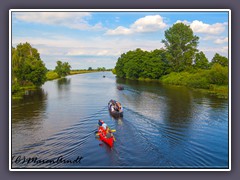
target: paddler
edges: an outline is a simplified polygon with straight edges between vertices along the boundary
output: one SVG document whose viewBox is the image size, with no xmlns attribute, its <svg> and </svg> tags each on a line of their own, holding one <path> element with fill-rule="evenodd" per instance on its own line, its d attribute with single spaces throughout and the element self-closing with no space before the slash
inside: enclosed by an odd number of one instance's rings
<svg viewBox="0 0 240 180">
<path fill-rule="evenodd" d="M 113 136 L 112 131 L 111 130 L 103 120 L 99 120 L 98 124 L 99 126 L 99 132 L 106 136 L 108 137 L 106 138 L 111 138 L 109 137 Z"/>
</svg>

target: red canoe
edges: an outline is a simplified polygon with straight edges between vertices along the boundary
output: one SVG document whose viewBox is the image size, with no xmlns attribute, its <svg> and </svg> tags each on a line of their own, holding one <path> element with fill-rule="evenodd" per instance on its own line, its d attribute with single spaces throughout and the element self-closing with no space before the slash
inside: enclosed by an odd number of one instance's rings
<svg viewBox="0 0 240 180">
<path fill-rule="evenodd" d="M 100 129 L 99 127 L 98 132 L 100 140 L 104 142 L 110 146 L 111 147 L 113 147 L 114 139 L 113 137 L 107 138 L 106 133 L 106 131 L 99 131 Z"/>
</svg>

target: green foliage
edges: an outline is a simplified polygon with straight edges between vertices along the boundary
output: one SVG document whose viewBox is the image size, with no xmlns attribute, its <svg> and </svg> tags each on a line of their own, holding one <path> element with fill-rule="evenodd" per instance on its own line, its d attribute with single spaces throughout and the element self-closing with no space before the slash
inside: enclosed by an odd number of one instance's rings
<svg viewBox="0 0 240 180">
<path fill-rule="evenodd" d="M 46 74 L 47 70 L 44 63 L 43 62 L 40 58 L 40 54 L 38 53 L 37 49 L 34 48 L 27 42 L 23 44 L 18 44 L 16 48 L 12 47 L 12 80 L 14 88 L 15 89 L 16 84 L 23 86 L 24 85 L 28 84 L 32 84 L 36 86 L 40 86 L 45 82 L 46 78 Z"/>
<path fill-rule="evenodd" d="M 65 62 L 57 61 L 57 66 L 56 66 L 54 71 L 58 74 L 59 77 L 64 77 L 70 74 L 70 71 L 71 67 L 68 62 Z"/>
<path fill-rule="evenodd" d="M 13 94 L 17 93 L 20 89 L 20 85 L 16 83 L 12 84 L 12 85 L 11 89 Z"/>
<path fill-rule="evenodd" d="M 133 51 L 127 51 L 129 52 L 123 54 L 119 57 L 115 68 L 117 77 L 132 79 L 137 79 L 141 78 L 145 79 L 149 78 L 150 79 L 157 79 L 163 75 L 166 74 L 169 69 L 169 67 L 168 63 L 165 58 L 165 50 L 161 49 L 152 51 L 153 52 L 144 51 L 138 48 L 139 49 L 137 49 Z"/>
<path fill-rule="evenodd" d="M 194 65 L 196 68 L 203 69 L 208 69 L 209 67 L 209 62 L 204 53 L 202 51 L 198 53 L 197 53 L 194 61 Z"/>
<path fill-rule="evenodd" d="M 47 70 L 45 66 L 42 61 L 35 59 L 32 57 L 28 57 L 27 59 L 26 57 L 25 63 L 23 69 L 24 74 L 25 72 L 24 79 L 25 81 L 30 82 L 37 86 L 41 86 L 47 79 L 46 78 L 46 74 Z"/>
<path fill-rule="evenodd" d="M 186 67 L 191 66 L 193 62 L 193 58 L 194 58 L 196 52 L 198 51 L 197 48 L 199 37 L 195 36 L 194 35 L 192 29 L 188 26 L 182 23 L 177 23 L 172 26 L 172 27 L 165 31 L 165 39 L 161 41 L 165 44 L 165 46 L 167 51 L 166 55 L 167 59 L 171 64 L 173 71 L 174 71 L 178 72 L 186 69 Z"/>
<path fill-rule="evenodd" d="M 93 70 L 92 67 L 89 67 L 88 70 L 89 71 Z"/>
<path fill-rule="evenodd" d="M 116 69 L 114 67 L 112 70 L 113 75 L 114 74 L 116 74 Z"/>
<path fill-rule="evenodd" d="M 47 80 L 53 80 L 59 78 L 58 74 L 56 72 L 52 71 L 48 71 L 46 75 Z"/>
<path fill-rule="evenodd" d="M 228 59 L 226 57 L 222 56 L 217 53 L 216 53 L 213 58 L 211 64 L 212 62 L 212 65 L 216 63 L 217 63 L 223 66 L 228 66 Z"/>
<path fill-rule="evenodd" d="M 198 70 L 192 73 L 183 71 L 179 73 L 173 72 L 165 76 L 163 76 L 160 80 L 164 83 L 176 85 L 184 85 L 190 87 L 196 88 L 209 89 L 215 85 L 228 85 L 228 68 L 224 67 L 219 64 L 215 64 L 210 70 Z"/>
<path fill-rule="evenodd" d="M 227 85 L 228 83 L 228 67 L 224 67 L 217 63 L 215 63 L 210 70 L 209 75 L 209 80 L 211 84 L 222 85 Z"/>
<path fill-rule="evenodd" d="M 99 67 L 98 66 L 97 71 L 106 71 L 106 68 L 104 67 Z"/>
</svg>

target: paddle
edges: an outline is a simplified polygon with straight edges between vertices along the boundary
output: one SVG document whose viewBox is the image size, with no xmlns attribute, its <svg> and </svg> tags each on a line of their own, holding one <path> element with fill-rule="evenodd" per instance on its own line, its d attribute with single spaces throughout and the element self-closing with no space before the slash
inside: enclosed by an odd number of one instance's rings
<svg viewBox="0 0 240 180">
<path fill-rule="evenodd" d="M 109 131 L 113 132 L 117 132 L 116 131 L 115 129 L 113 129 Z M 100 135 L 99 134 L 98 131 L 95 132 L 96 136 Z"/>
</svg>

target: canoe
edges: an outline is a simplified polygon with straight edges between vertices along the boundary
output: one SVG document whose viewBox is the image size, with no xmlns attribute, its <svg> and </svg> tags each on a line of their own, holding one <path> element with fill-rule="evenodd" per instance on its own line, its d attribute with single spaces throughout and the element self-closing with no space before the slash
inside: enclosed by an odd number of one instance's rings
<svg viewBox="0 0 240 180">
<path fill-rule="evenodd" d="M 105 132 L 99 131 L 100 129 L 99 127 L 98 130 L 99 139 L 104 142 L 111 147 L 113 147 L 114 139 L 113 137 L 107 138 L 106 134 L 106 130 Z"/>
<path fill-rule="evenodd" d="M 123 117 L 123 111 L 121 111 L 121 112 L 116 110 L 112 110 L 111 107 L 113 104 L 113 103 L 117 103 L 118 102 L 114 100 L 110 100 L 108 104 L 108 109 L 110 114 L 114 117 Z"/>
</svg>

